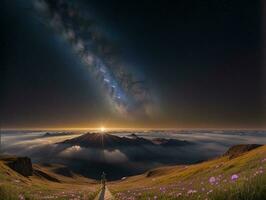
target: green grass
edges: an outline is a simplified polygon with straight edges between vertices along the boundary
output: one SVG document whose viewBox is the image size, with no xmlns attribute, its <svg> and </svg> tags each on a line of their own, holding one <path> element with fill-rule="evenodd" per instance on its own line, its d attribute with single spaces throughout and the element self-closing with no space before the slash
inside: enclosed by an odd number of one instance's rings
<svg viewBox="0 0 266 200">
<path fill-rule="evenodd" d="M 183 194 L 177 197 L 178 196 L 173 196 L 157 193 L 151 192 L 143 193 L 138 196 L 134 199 L 143 200 L 186 200 L 184 199 L 191 200 L 207 199 L 210 200 L 266 200 L 266 176 L 265 174 L 262 176 L 258 176 L 249 181 L 242 183 L 244 182 L 234 183 L 227 186 L 229 187 L 225 187 L 218 189 L 214 189 L 214 191 L 209 195 L 202 195 L 202 193 L 198 192 L 194 194 L 189 195 L 185 194 Z"/>
<path fill-rule="evenodd" d="M 2 184 L 4 185 L 0 185 L 0 200 L 16 200 L 21 199 L 18 197 L 20 197 L 26 200 L 31 200 L 35 199 L 33 198 L 26 192 L 21 191 L 17 188 L 13 186 L 10 184 Z"/>
<path fill-rule="evenodd" d="M 88 196 L 88 200 L 94 200 L 100 191 L 102 189 L 100 188 L 94 192 L 89 194 Z"/>
<path fill-rule="evenodd" d="M 4 185 L 0 185 L 0 200 L 20 200 L 20 196 L 22 200 L 37 200 L 38 198 L 37 199 L 32 196 L 31 197 L 30 191 L 26 192 L 21 189 L 18 188 L 13 186 L 10 184 L 2 184 Z M 87 195 L 86 200 L 94 200 L 98 193 L 99 193 L 100 189 L 94 192 L 89 192 Z M 60 197 L 58 196 L 57 198 L 53 198 L 51 199 L 62 200 L 67 200 L 72 198 L 70 197 Z"/>
<path fill-rule="evenodd" d="M 259 176 L 247 182 L 240 184 L 235 184 L 227 189 L 227 191 L 222 191 L 216 190 L 210 198 L 212 200 L 262 200 L 266 199 L 266 177 L 265 173 L 261 176 Z"/>
<path fill-rule="evenodd" d="M 6 185 L 1 185 L 0 188 L 0 200 L 17 200 L 19 195 L 16 191 L 15 193 L 16 190 L 10 185 L 4 184 Z"/>
</svg>

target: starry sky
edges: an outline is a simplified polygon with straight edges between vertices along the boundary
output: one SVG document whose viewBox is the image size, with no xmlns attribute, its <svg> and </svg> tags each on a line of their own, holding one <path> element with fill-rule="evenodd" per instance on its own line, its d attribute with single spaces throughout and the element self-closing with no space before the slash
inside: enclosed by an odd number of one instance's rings
<svg viewBox="0 0 266 200">
<path fill-rule="evenodd" d="M 57 1 L 49 0 L 24 1 L 20 0 L 9 1 L 4 0 L 0 9 L 1 35 L 1 105 L 1 125 L 6 128 L 46 128 L 95 127 L 104 126 L 108 127 L 157 128 L 260 128 L 264 125 L 263 109 L 263 84 L 262 17 L 261 2 L 257 0 L 209 0 L 175 1 L 159 0 L 155 1 L 89 0 L 72 1 L 68 0 Z M 93 62 L 87 60 L 93 56 Z"/>
</svg>

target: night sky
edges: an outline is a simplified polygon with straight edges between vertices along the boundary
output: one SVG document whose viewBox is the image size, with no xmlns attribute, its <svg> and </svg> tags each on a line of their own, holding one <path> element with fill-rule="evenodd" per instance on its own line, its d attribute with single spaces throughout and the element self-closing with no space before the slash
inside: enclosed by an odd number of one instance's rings
<svg viewBox="0 0 266 200">
<path fill-rule="evenodd" d="M 106 0 L 60 1 L 66 3 L 76 2 L 72 13 L 68 14 L 73 18 L 60 16 L 63 24 L 71 27 L 74 32 L 85 26 L 82 18 L 76 21 L 75 14 L 81 11 L 92 24 L 90 28 L 92 35 L 101 35 L 100 39 L 94 39 L 94 36 L 80 36 L 83 43 L 88 42 L 94 43 L 89 51 L 104 65 L 107 72 L 97 71 L 94 65 L 90 66 L 94 72 L 88 71 L 88 67 L 82 62 L 81 55 L 87 55 L 87 49 L 75 53 L 72 46 L 77 47 L 78 39 L 70 42 L 64 39 L 65 29 L 54 30 L 49 24 L 52 20 L 47 19 L 35 9 L 33 1 L 16 0 L 12 1 L 4 0 L 0 9 L 1 33 L 1 102 L 0 106 L 2 128 L 45 128 L 96 127 L 103 126 L 112 127 L 191 128 L 259 128 L 264 126 L 263 111 L 263 92 L 262 37 L 262 12 L 259 0 L 200 0 L 182 1 L 152 0 L 138 1 Z M 138 89 L 126 86 L 130 81 L 122 73 L 131 73 L 135 78 L 135 82 L 142 82 Z M 52 0 L 38 2 L 45 2 L 53 9 L 53 13 L 60 13 L 61 7 Z M 101 49 L 103 43 L 111 50 L 107 53 Z M 122 72 L 117 70 L 117 66 L 122 66 Z M 69 24 L 68 19 L 75 19 Z"/>
</svg>

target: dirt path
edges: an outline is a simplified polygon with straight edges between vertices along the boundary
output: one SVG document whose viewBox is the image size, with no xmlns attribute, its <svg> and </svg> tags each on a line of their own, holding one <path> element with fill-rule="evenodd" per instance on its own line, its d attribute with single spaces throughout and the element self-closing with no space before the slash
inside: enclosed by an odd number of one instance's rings
<svg viewBox="0 0 266 200">
<path fill-rule="evenodd" d="M 95 200 L 114 200 L 114 197 L 113 196 L 107 187 L 106 187 L 102 189 L 96 197 Z"/>
</svg>

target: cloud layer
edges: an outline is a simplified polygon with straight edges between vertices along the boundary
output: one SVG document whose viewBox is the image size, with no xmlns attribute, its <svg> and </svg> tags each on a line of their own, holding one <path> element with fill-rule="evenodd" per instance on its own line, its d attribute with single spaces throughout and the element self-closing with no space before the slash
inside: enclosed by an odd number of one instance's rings
<svg viewBox="0 0 266 200">
<path fill-rule="evenodd" d="M 149 169 L 160 166 L 172 164 L 184 164 L 193 163 L 212 158 L 222 154 L 231 146 L 237 144 L 253 143 L 262 144 L 266 144 L 266 132 L 260 131 L 151 131 L 149 132 L 136 132 L 137 135 L 147 138 L 169 138 L 185 140 L 194 142 L 194 145 L 178 147 L 154 147 L 150 146 L 130 147 L 125 147 L 112 150 L 89 148 L 85 148 L 78 146 L 72 146 L 58 143 L 58 142 L 75 137 L 79 136 L 79 134 L 72 134 L 59 136 L 45 137 L 43 132 L 23 133 L 8 133 L 4 134 L 3 139 L 4 149 L 5 153 L 27 156 L 31 157 L 35 163 L 57 163 L 65 165 L 75 172 L 91 178 L 98 178 L 102 171 L 106 171 L 109 175 L 109 179 L 115 179 L 144 172 Z M 117 132 L 116 135 L 125 135 L 133 133 Z"/>
</svg>

